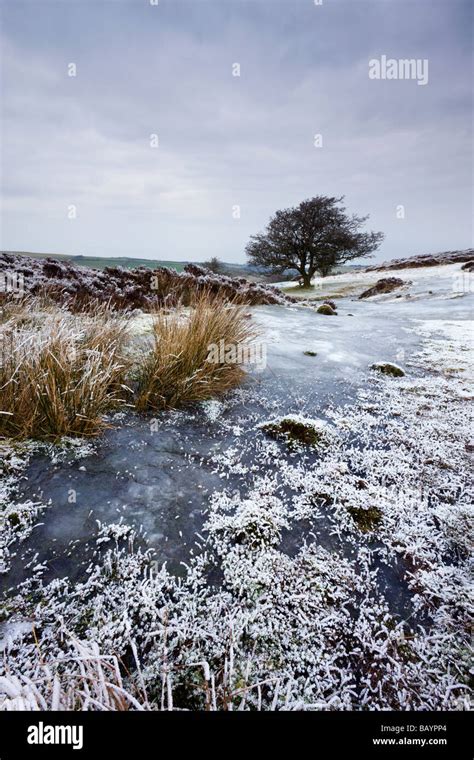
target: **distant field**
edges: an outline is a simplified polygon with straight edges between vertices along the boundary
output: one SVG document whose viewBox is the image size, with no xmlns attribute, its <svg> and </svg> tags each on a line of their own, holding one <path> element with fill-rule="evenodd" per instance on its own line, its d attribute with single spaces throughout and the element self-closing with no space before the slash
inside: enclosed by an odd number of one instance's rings
<svg viewBox="0 0 474 760">
<path fill-rule="evenodd" d="M 106 267 L 116 267 L 120 266 L 126 269 L 136 268 L 142 266 L 152 269 L 159 267 L 166 267 L 174 269 L 179 272 L 183 270 L 187 262 L 180 262 L 160 260 L 154 260 L 137 258 L 119 257 L 101 258 L 103 257 L 88 257 L 77 256 L 68 258 L 70 261 L 79 265 L 98 269 L 102 269 Z"/>
</svg>

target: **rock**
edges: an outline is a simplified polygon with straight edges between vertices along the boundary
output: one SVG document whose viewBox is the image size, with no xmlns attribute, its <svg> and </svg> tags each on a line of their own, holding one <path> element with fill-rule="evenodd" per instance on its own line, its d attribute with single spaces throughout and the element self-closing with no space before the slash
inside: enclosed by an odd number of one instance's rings
<svg viewBox="0 0 474 760">
<path fill-rule="evenodd" d="M 320 314 L 329 315 L 336 315 L 336 313 L 332 307 L 328 304 L 327 303 L 323 303 L 317 308 L 316 312 Z"/>
<path fill-rule="evenodd" d="M 401 377 L 405 376 L 405 371 L 400 367 L 394 364 L 387 362 L 379 362 L 371 365 L 371 369 L 380 372 L 380 373 L 394 377 Z"/>
<path fill-rule="evenodd" d="M 461 268 L 462 271 L 474 272 L 474 260 L 469 260 L 471 261 L 466 262 Z"/>
<path fill-rule="evenodd" d="M 363 292 L 358 299 L 362 299 L 385 293 L 389 293 L 409 283 L 399 278 L 391 277 L 383 278 L 377 281 L 374 286 Z"/>
<path fill-rule="evenodd" d="M 307 351 L 303 351 L 304 355 L 308 356 L 313 357 L 317 356 L 317 353 L 313 351 L 309 350 Z"/>
<path fill-rule="evenodd" d="M 335 302 L 331 300 L 324 300 L 323 303 L 329 305 L 335 312 L 337 308 Z"/>
</svg>

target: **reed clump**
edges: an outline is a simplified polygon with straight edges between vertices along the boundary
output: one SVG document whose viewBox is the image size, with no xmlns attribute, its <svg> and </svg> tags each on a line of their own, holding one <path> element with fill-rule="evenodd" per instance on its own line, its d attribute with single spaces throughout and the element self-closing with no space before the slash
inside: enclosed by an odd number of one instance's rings
<svg viewBox="0 0 474 760">
<path fill-rule="evenodd" d="M 136 408 L 141 411 L 166 409 L 204 400 L 224 393 L 240 383 L 245 373 L 241 362 L 210 359 L 210 348 L 220 345 L 230 348 L 249 344 L 256 335 L 256 330 L 246 317 L 247 308 L 211 295 L 205 292 L 194 300 L 189 310 L 181 308 L 171 311 L 159 310 L 155 314 L 151 349 L 143 360 L 137 374 Z"/>
</svg>

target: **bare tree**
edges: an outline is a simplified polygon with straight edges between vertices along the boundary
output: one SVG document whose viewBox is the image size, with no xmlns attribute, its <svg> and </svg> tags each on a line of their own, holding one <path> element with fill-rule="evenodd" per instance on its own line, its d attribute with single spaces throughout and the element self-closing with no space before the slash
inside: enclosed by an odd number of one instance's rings
<svg viewBox="0 0 474 760">
<path fill-rule="evenodd" d="M 380 232 L 361 232 L 360 229 L 369 217 L 349 216 L 345 207 L 340 205 L 344 198 L 317 196 L 299 204 L 299 206 L 279 211 L 271 218 L 264 232 L 251 237 L 246 249 L 247 256 L 252 264 L 267 267 L 273 273 L 282 273 L 286 270 L 295 270 L 300 274 L 304 287 L 310 287 L 312 278 L 316 272 L 326 277 L 337 265 L 351 260 L 369 256 L 377 249 L 385 236 Z"/>
</svg>

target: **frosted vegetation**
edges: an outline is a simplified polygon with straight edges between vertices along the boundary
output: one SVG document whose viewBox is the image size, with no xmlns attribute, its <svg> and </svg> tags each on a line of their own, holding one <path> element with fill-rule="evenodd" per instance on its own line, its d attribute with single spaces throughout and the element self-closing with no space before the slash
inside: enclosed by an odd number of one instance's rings
<svg viewBox="0 0 474 760">
<path fill-rule="evenodd" d="M 413 284 L 405 289 L 360 301 L 341 298 L 331 319 L 308 305 L 252 307 L 253 320 L 268 348 L 268 369 L 250 374 L 240 388 L 187 409 L 156 411 L 153 419 L 122 408 L 105 418 L 111 427 L 98 439 L 63 438 L 60 442 L 4 442 L 0 502 L 4 600 L 0 620 L 0 703 L 4 709 L 215 709 L 220 710 L 469 709 L 473 520 L 469 477 L 471 374 L 469 313 L 473 300 L 465 273 L 457 264 L 396 273 Z M 362 293 L 378 277 L 358 274 L 350 286 Z M 403 377 L 371 370 L 378 363 L 400 366 Z"/>
</svg>

